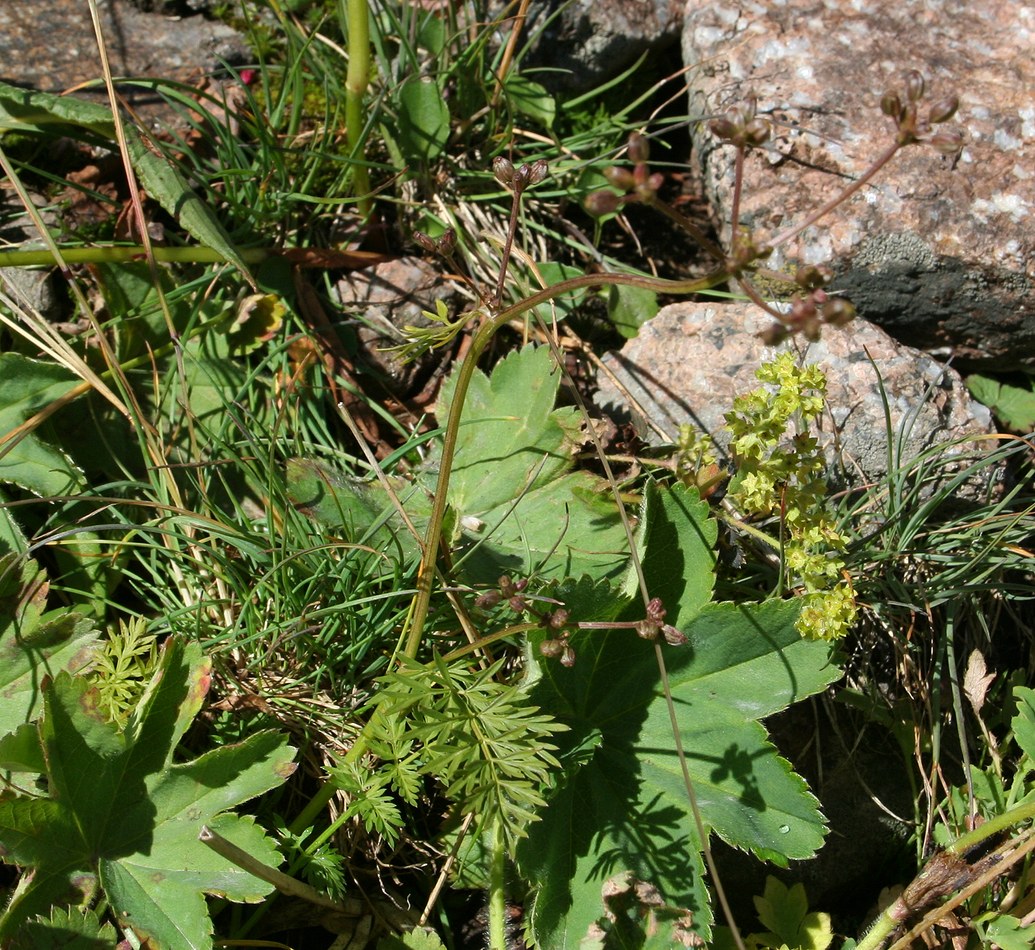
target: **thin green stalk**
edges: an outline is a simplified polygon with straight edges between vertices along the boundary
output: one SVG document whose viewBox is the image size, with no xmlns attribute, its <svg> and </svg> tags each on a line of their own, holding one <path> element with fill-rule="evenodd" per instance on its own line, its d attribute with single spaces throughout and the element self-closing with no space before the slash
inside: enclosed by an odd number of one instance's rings
<svg viewBox="0 0 1035 950">
<path fill-rule="evenodd" d="M 67 264 L 100 263 L 116 264 L 142 261 L 146 259 L 147 253 L 141 245 L 68 247 L 60 249 L 61 260 Z M 166 263 L 223 263 L 227 260 L 224 255 L 212 248 L 203 246 L 175 247 L 151 247 L 150 253 L 155 261 Z M 58 263 L 53 251 L 45 249 L 0 251 L 0 267 L 54 266 Z M 252 248 L 239 251 L 241 257 L 247 264 L 260 263 L 273 252 L 260 248 Z"/>
<path fill-rule="evenodd" d="M 557 297 L 587 287 L 606 285 L 627 285 L 646 288 L 672 294 L 688 294 L 703 291 L 723 282 L 728 276 L 724 268 L 701 278 L 686 280 L 668 280 L 637 275 L 604 273 L 578 276 L 549 287 L 487 318 L 476 332 L 468 352 L 459 368 L 443 439 L 442 452 L 432 508 L 425 539 L 424 552 L 417 578 L 417 590 L 410 615 L 407 636 L 403 652 L 408 658 L 416 658 L 428 613 L 442 527 L 446 513 L 448 489 L 463 408 L 469 386 L 478 362 L 487 345 L 500 328 L 530 310 Z"/>
<path fill-rule="evenodd" d="M 353 170 L 353 183 L 358 199 L 358 207 L 365 219 L 372 211 L 371 188 L 368 172 L 365 163 L 365 150 L 362 136 L 365 127 L 363 99 L 369 83 L 371 53 L 368 0 L 347 0 L 347 31 L 348 61 L 345 86 L 346 141 L 350 155 L 355 163 Z"/>
<path fill-rule="evenodd" d="M 506 930 L 505 864 L 504 839 L 498 818 L 487 831 L 490 857 L 488 872 L 488 950 L 507 950 Z"/>
</svg>

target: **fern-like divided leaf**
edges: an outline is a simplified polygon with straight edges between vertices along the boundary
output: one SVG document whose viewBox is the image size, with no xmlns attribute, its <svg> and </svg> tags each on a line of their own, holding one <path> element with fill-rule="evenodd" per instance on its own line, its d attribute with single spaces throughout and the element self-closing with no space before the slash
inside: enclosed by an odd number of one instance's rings
<svg viewBox="0 0 1035 950">
<path fill-rule="evenodd" d="M 426 666 L 411 661 L 383 679 L 377 701 L 383 715 L 376 716 L 375 741 L 397 749 L 401 743 L 413 750 L 411 759 L 396 759 L 390 774 L 396 790 L 415 789 L 414 776 L 433 776 L 462 813 L 474 813 L 480 822 L 498 823 L 511 842 L 524 835 L 545 802 L 542 793 L 549 781 L 550 771 L 559 767 L 550 738 L 566 728 L 528 703 L 527 693 L 519 686 L 497 682 L 501 662 L 480 670 L 470 670 L 438 659 Z M 398 762 L 411 762 L 413 767 L 398 771 Z M 397 734 L 398 723 L 405 723 L 403 735 Z"/>
</svg>

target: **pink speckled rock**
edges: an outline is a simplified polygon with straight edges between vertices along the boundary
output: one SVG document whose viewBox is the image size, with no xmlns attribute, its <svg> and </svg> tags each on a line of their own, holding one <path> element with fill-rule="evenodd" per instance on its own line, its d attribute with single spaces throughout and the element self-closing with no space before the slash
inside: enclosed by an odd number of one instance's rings
<svg viewBox="0 0 1035 950">
<path fill-rule="evenodd" d="M 674 439 L 681 424 L 689 422 L 712 435 L 724 450 L 729 440 L 724 417 L 736 396 L 761 386 L 754 374 L 759 364 L 790 347 L 826 372 L 828 414 L 822 419 L 817 433 L 833 468 L 842 470 L 845 483 L 881 482 L 887 476 L 889 461 L 885 405 L 895 439 L 891 454 L 902 466 L 936 444 L 978 438 L 992 431 L 990 412 L 970 397 L 958 374 L 925 354 L 898 343 L 878 327 L 860 319 L 843 328 L 824 327 L 822 339 L 811 344 L 797 337 L 776 347 L 765 346 L 757 335 L 771 322 L 769 317 L 750 303 L 683 303 L 668 305 L 616 354 L 609 354 L 604 362 L 625 388 L 631 400 L 603 376 L 597 401 L 604 406 L 624 406 L 647 437 L 651 436 L 648 420 Z M 966 494 L 985 489 L 987 484 L 966 487 Z"/>
<path fill-rule="evenodd" d="M 821 0 L 729 3 L 689 1 L 684 22 L 684 60 L 691 65 L 691 113 L 711 116 L 752 95 L 774 121 L 776 138 L 766 150 L 752 153 L 747 164 L 743 220 L 765 237 L 794 224 L 861 174 L 892 137 L 892 123 L 878 109 L 882 92 L 911 68 L 927 77 L 927 102 L 954 92 L 962 104 L 951 125 L 963 132 L 966 145 L 956 164 L 927 147 L 913 146 L 898 155 L 877 180 L 772 260 L 777 265 L 794 256 L 809 263 L 835 262 L 839 280 L 864 315 L 909 344 L 957 357 L 961 364 L 999 368 L 1035 365 L 1035 98 L 1035 7 L 1013 0 L 987 5 L 947 0 Z M 720 146 L 703 123 L 696 130 L 695 149 L 719 223 L 729 221 L 733 149 Z"/>
</svg>

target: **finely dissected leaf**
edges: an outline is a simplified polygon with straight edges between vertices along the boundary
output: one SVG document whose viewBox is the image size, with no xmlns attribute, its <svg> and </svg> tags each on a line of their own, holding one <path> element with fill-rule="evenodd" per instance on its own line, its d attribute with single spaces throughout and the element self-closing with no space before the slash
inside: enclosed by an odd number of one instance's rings
<svg viewBox="0 0 1035 950">
<path fill-rule="evenodd" d="M 548 349 L 529 346 L 502 359 L 490 377 L 475 372 L 464 405 L 448 496 L 462 534 L 461 547 L 472 552 L 466 559 L 465 570 L 478 580 L 494 580 L 503 570 L 524 575 L 536 570 L 544 577 L 578 576 L 584 572 L 596 577 L 616 574 L 626 563 L 628 546 L 622 525 L 605 483 L 586 473 L 571 473 L 573 452 L 582 439 L 575 410 L 554 408 L 560 377 Z M 438 406 L 439 417 L 444 420 L 452 401 L 455 375 L 444 383 Z M 542 562 L 553 551 L 548 565 Z"/>
<path fill-rule="evenodd" d="M 626 870 L 658 888 L 667 905 L 692 911 L 697 929 L 706 934 L 711 924 L 698 839 L 674 747 L 668 709 L 662 694 L 654 646 L 623 630 L 572 636 L 577 658 L 573 669 L 546 662 L 529 698 L 572 729 L 556 738 L 567 771 L 544 814 L 518 849 L 519 865 L 537 889 L 530 923 L 543 947 L 574 947 L 600 913 L 600 889 L 604 879 Z M 695 494 L 676 488 L 666 495 L 647 499 L 644 568 L 650 595 L 660 597 L 669 611 L 667 619 L 689 637 L 686 646 L 663 648 L 683 746 L 705 825 L 731 844 L 773 861 L 810 857 L 821 844 L 825 826 L 812 795 L 771 745 L 759 719 L 821 689 L 837 675 L 824 644 L 802 640 L 795 629 L 796 603 L 773 601 L 755 605 L 705 604 L 711 588 L 710 546 L 715 532 Z"/>
<path fill-rule="evenodd" d="M 63 669 L 74 675 L 86 668 L 92 660 L 98 635 L 92 621 L 78 614 L 62 610 L 44 613 L 48 587 L 45 576 L 36 563 L 11 554 L 0 557 L 0 737 L 13 732 L 36 717 L 42 704 L 41 680 L 47 675 L 53 676 Z M 17 756 L 24 765 L 32 766 L 37 760 L 24 746 Z M 5 745 L 5 754 L 10 755 L 15 746 Z"/>
<path fill-rule="evenodd" d="M 240 744 L 222 747 L 188 763 L 172 764 L 176 745 L 200 707 L 209 683 L 209 666 L 198 647 L 170 639 L 165 646 L 159 669 L 123 734 L 108 723 L 86 681 L 62 673 L 44 688 L 45 706 L 38 730 L 46 758 L 51 799 L 18 799 L 0 803 L 0 838 L 4 859 L 33 869 L 0 919 L 0 936 L 11 935 L 26 918 L 64 899 L 72 881 L 95 871 L 116 914 L 139 935 L 168 950 L 190 950 L 211 947 L 211 926 L 202 894 L 219 894 L 235 900 L 258 900 L 271 887 L 231 864 L 197 840 L 204 823 L 269 865 L 279 861 L 275 849 L 251 820 L 225 812 L 281 783 L 291 772 L 293 751 L 276 734 L 259 733 Z"/>
<path fill-rule="evenodd" d="M 400 669 L 385 676 L 376 701 L 387 714 L 376 720 L 374 738 L 383 746 L 399 745 L 400 736 L 408 747 L 421 747 L 420 772 L 433 776 L 442 784 L 445 795 L 489 825 L 498 824 L 509 841 L 522 836 L 544 803 L 540 789 L 547 784 L 550 771 L 560 765 L 551 753 L 553 733 L 564 729 L 527 702 L 526 691 L 519 685 L 501 683 L 496 679 L 503 661 L 473 673 L 462 665 L 450 666 L 439 658 L 427 666 L 407 660 Z M 402 719 L 408 724 L 402 734 L 391 721 Z"/>
<path fill-rule="evenodd" d="M 2 353 L 0 357 L 0 379 L 4 380 L 0 393 L 0 437 L 6 436 L 35 414 L 72 390 L 80 381 L 69 371 L 55 364 L 34 360 L 15 353 Z M 60 496 L 70 494 L 82 485 L 82 472 L 62 450 L 44 440 L 37 429 L 6 443 L 0 449 L 0 483 L 14 483 L 40 496 Z"/>
</svg>

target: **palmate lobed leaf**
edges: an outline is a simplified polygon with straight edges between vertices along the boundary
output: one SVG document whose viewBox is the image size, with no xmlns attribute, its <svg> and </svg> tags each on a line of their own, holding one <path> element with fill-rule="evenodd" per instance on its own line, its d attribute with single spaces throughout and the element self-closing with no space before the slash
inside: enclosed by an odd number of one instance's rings
<svg viewBox="0 0 1035 950">
<path fill-rule="evenodd" d="M 109 724 L 97 704 L 97 695 L 83 679 L 61 674 L 44 687 L 44 712 L 39 725 L 51 798 L 0 801 L 0 839 L 4 860 L 31 867 L 0 920 L 0 937 L 11 936 L 28 916 L 46 912 L 51 904 L 63 902 L 71 886 L 84 875 L 97 874 L 119 919 L 166 950 L 194 950 L 211 946 L 211 926 L 202 894 L 219 894 L 235 900 L 257 900 L 272 888 L 211 852 L 196 836 L 205 823 L 265 863 L 275 865 L 280 857 L 258 827 L 227 810 L 280 784 L 293 770 L 293 751 L 281 736 L 260 732 L 241 743 L 216 749 L 191 762 L 172 764 L 173 751 L 201 704 L 208 687 L 209 666 L 198 647 L 170 639 L 164 648 L 159 670 L 123 734 Z"/>
<path fill-rule="evenodd" d="M 529 345 L 499 361 L 489 378 L 478 371 L 473 375 L 463 410 L 449 490 L 449 502 L 456 514 L 458 559 L 469 578 L 489 583 L 505 572 L 520 576 L 535 573 L 545 579 L 588 575 L 595 578 L 617 575 L 627 562 L 627 538 L 605 482 L 587 472 L 572 472 L 574 454 L 584 438 L 575 409 L 554 409 L 560 378 L 549 348 Z M 456 375 L 444 383 L 436 413 L 443 420 L 451 407 Z"/>
<path fill-rule="evenodd" d="M 572 729 L 556 739 L 566 771 L 540 822 L 533 825 L 518 850 L 519 866 L 537 890 L 530 921 L 535 938 L 546 950 L 576 946 L 602 912 L 601 887 L 608 878 L 625 871 L 656 886 L 668 905 L 690 909 L 699 932 L 707 936 L 711 921 L 698 834 L 693 822 L 660 683 L 654 646 L 623 630 L 572 636 L 577 658 L 573 669 L 545 662 L 530 699 Z M 666 492 L 649 491 L 641 534 L 645 544 L 643 567 L 650 593 L 663 599 L 671 621 L 689 638 L 685 646 L 663 648 L 682 743 L 705 825 L 733 845 L 778 862 L 811 856 L 822 842 L 825 826 L 814 798 L 770 743 L 758 719 L 820 690 L 838 674 L 824 645 L 800 639 L 794 625 L 798 610 L 794 602 L 771 601 L 753 605 L 709 604 L 714 527 L 696 494 L 678 487 Z"/>
<path fill-rule="evenodd" d="M 449 489 L 450 502 L 463 516 L 489 511 L 549 481 L 570 468 L 578 422 L 573 409 L 554 409 L 560 376 L 548 348 L 529 346 L 508 355 L 496 365 L 490 377 L 478 371 L 473 374 L 463 409 Z M 451 410 L 456 378 L 455 372 L 443 384 L 435 413 L 443 421 Z"/>
</svg>

